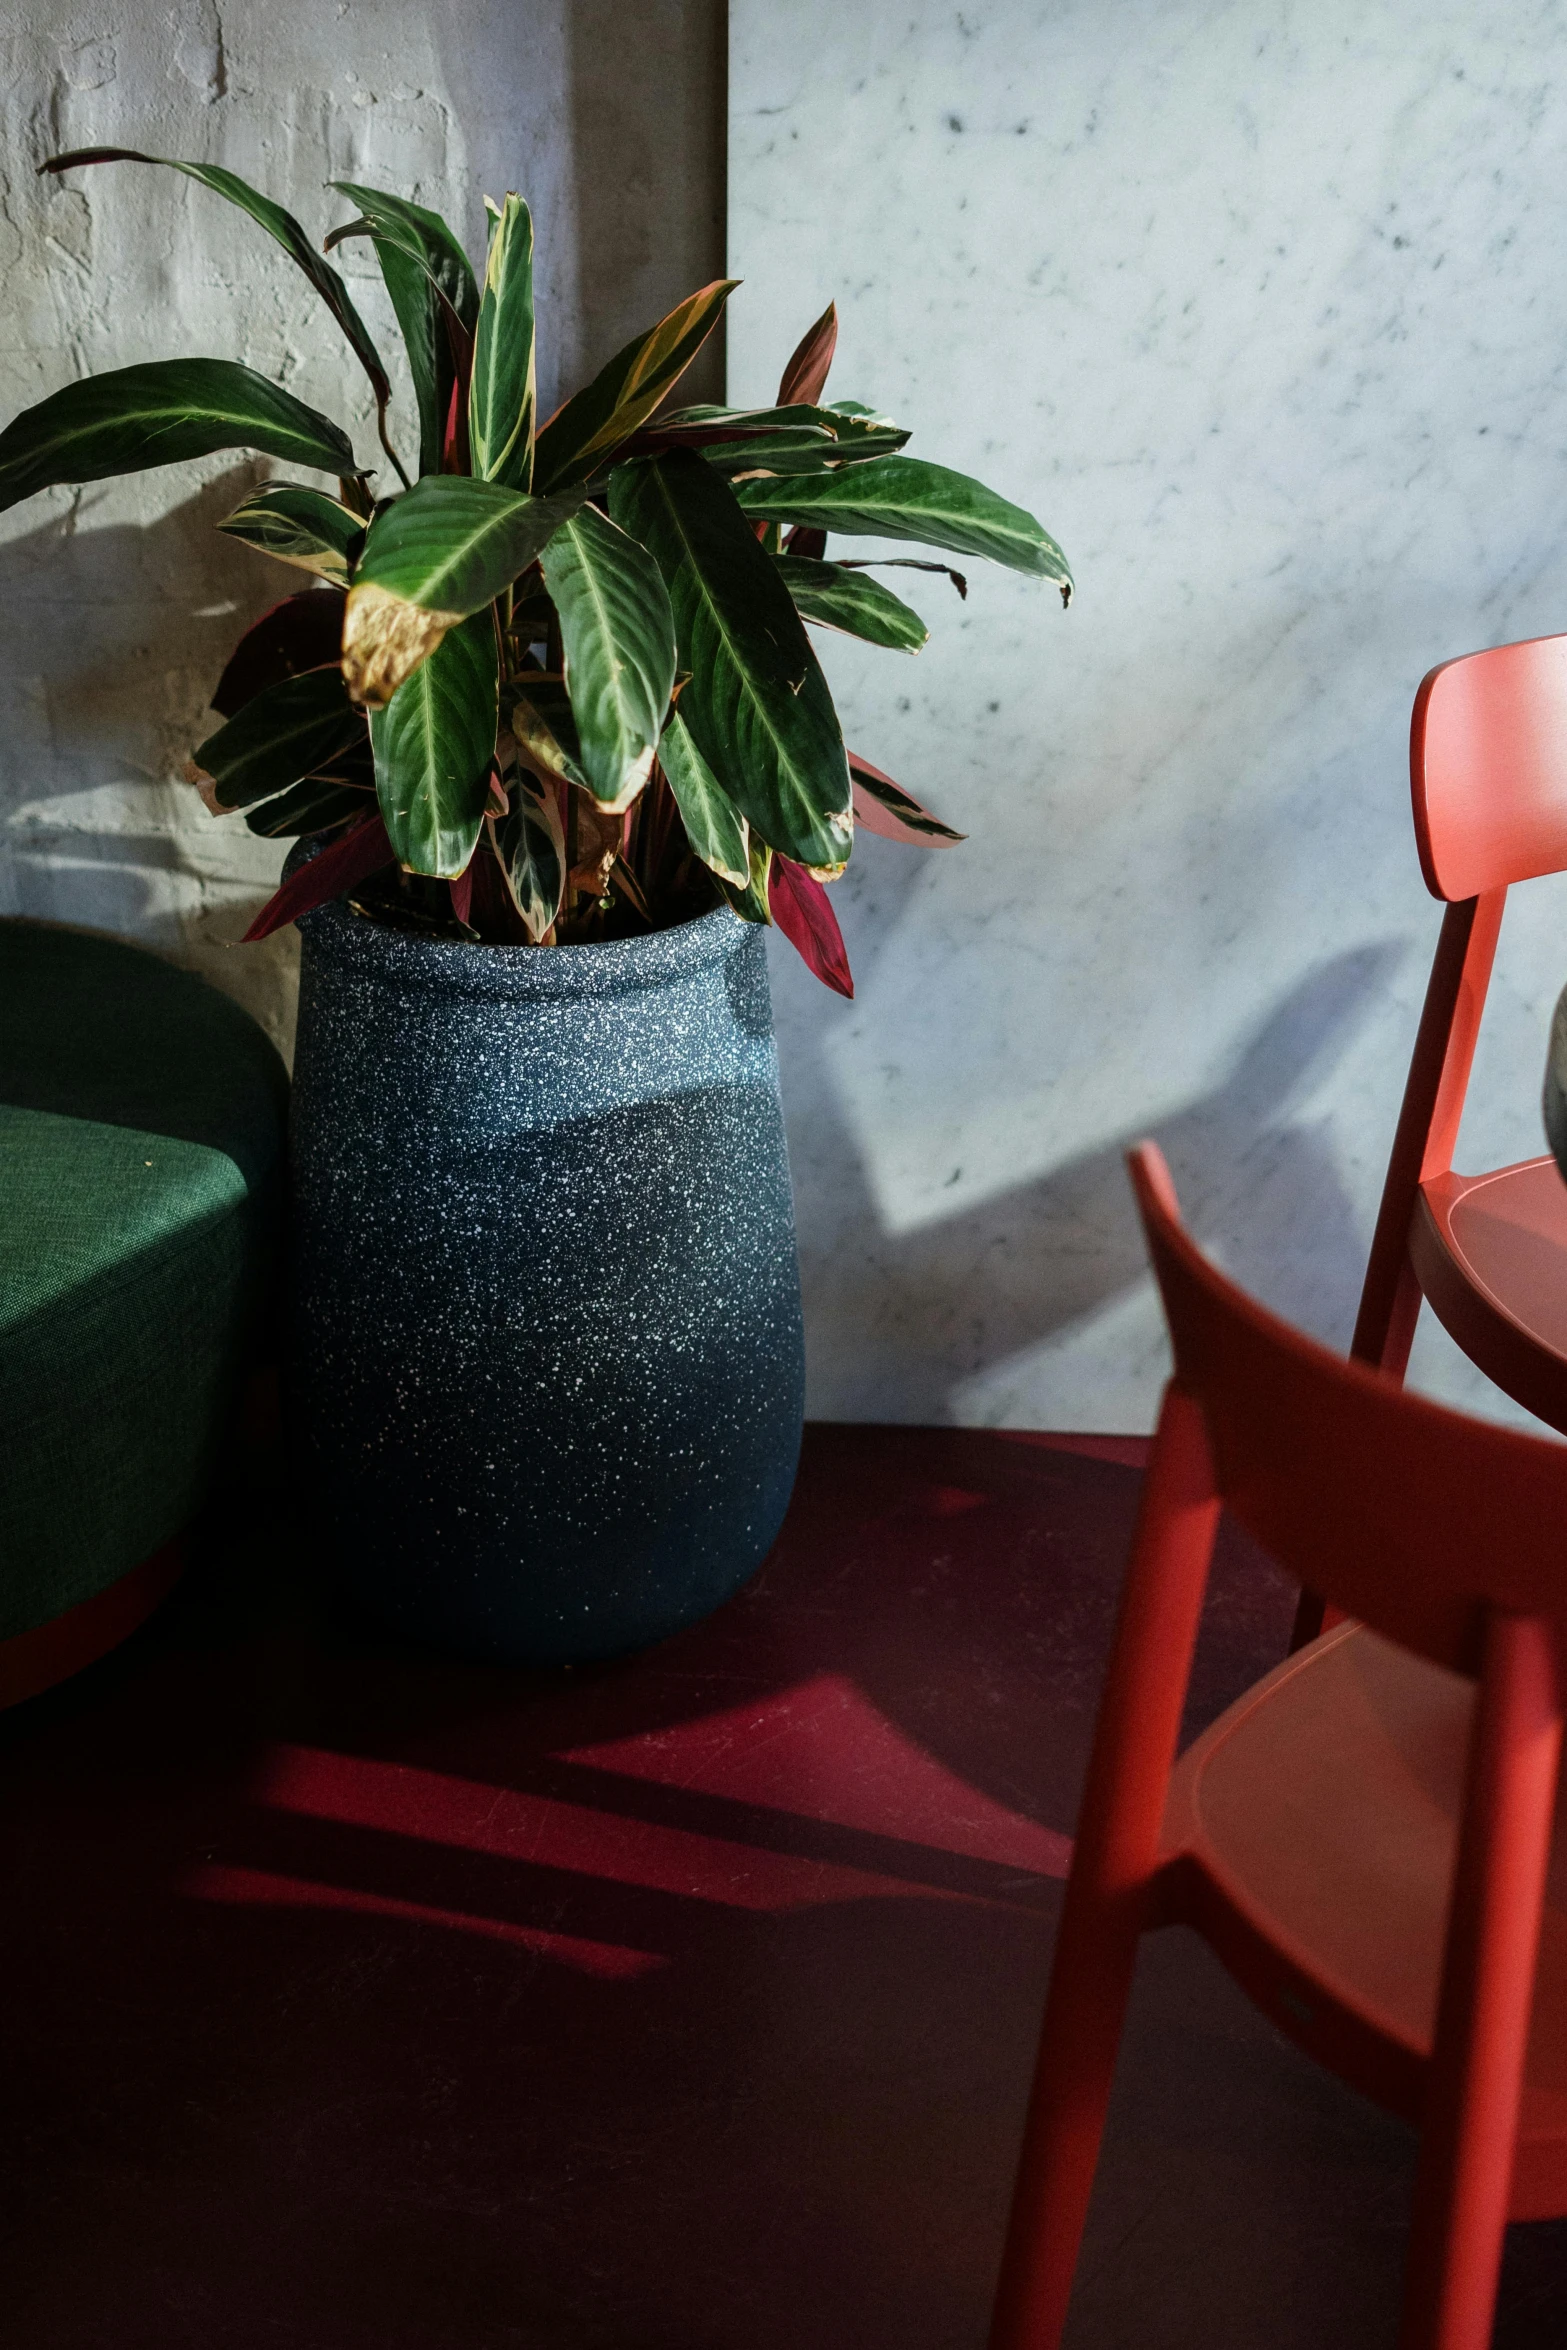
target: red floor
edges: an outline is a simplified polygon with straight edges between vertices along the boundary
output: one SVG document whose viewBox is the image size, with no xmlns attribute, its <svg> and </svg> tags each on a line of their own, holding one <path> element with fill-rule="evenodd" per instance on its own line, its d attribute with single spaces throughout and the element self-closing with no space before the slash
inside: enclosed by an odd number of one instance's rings
<svg viewBox="0 0 1567 2350">
<path fill-rule="evenodd" d="M 296 1548 L 283 1497 L 264 1480 L 226 1499 L 197 1568 L 161 1620 L 106 1665 L 0 1724 L 4 2130 L 0 2143 L 0 2342 L 61 2350 L 980 2350 L 1051 1929 L 1138 1473 L 1128 1459 L 982 1432 L 814 1428 L 793 1513 L 764 1575 L 714 1621 L 632 1664 L 548 1680 L 440 1664 L 387 1648 L 278 1569 Z M 1390 2342 L 1410 2163 L 1408 2134 L 1320 2076 L 1255 2018 L 1196 1944 L 1175 1935 L 1149 1945 L 1071 2336 L 1074 2350 L 1278 2350 Z M 1191 1718 L 1206 1718 L 1283 1650 L 1293 1595 L 1253 1552 L 1230 1540 L 1216 1575 Z M 1514 2231 L 1498 2340 L 1514 2350 L 1567 2341 L 1567 2235 Z"/>
</svg>

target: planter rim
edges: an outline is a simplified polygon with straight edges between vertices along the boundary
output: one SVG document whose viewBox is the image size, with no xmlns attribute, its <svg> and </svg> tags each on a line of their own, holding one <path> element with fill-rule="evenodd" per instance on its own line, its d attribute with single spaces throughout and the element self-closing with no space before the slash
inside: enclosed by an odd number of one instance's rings
<svg viewBox="0 0 1567 2350">
<path fill-rule="evenodd" d="M 546 948 L 430 938 L 353 914 L 341 900 L 333 900 L 301 917 L 297 926 L 316 956 L 413 990 L 492 1001 L 562 1001 L 616 997 L 664 986 L 724 959 L 738 948 L 752 929 L 726 906 L 661 931 L 622 940 Z"/>
</svg>

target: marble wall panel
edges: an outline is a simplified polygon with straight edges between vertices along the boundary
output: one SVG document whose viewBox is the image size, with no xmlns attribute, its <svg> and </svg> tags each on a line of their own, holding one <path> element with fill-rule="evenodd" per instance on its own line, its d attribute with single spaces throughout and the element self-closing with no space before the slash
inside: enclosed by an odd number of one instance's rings
<svg viewBox="0 0 1567 2350">
<path fill-rule="evenodd" d="M 1438 916 L 1415 867 L 1407 807 L 1407 712 L 1423 671 L 1467 649 L 1567 627 L 1567 322 L 1558 261 L 1567 157 L 1567 21 L 1557 5 L 1259 0 L 902 0 L 895 9 L 733 0 L 730 131 L 730 397 L 766 399 L 795 334 L 835 295 L 844 321 L 833 390 L 884 405 L 916 428 L 913 450 L 974 471 L 1042 515 L 1073 557 L 1081 592 L 1065 615 L 1049 590 L 973 563 L 966 605 L 936 580 L 908 588 L 935 632 L 917 661 L 823 642 L 850 738 L 973 837 L 939 856 L 863 839 L 837 899 L 860 986 L 852 1007 L 825 996 L 781 950 L 775 960 L 807 1283 L 814 1410 L 831 1415 L 1133 1429 L 1150 1423 L 1165 1356 L 1120 1168 L 1125 1143 L 1149 1131 L 1164 1141 L 1196 1228 L 1244 1280 L 1328 1339 L 1346 1342 Z M 1550 1004 L 1567 973 L 1567 889 L 1541 882 L 1512 906 L 1459 1162 L 1497 1162 L 1541 1149 L 1537 1094 Z M 1507 1411 L 1439 1334 L 1422 1328 L 1415 1373 L 1440 1394 Z"/>
</svg>

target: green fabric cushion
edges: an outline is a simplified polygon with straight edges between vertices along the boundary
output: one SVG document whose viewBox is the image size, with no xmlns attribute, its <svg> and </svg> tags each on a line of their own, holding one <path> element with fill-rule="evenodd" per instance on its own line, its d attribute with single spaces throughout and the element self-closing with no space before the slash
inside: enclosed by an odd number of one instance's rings
<svg viewBox="0 0 1567 2350">
<path fill-rule="evenodd" d="M 145 952 L 94 935 L 0 921 L 0 1433 L 0 1638 L 34 1627 L 105 1588 L 178 1531 L 199 1501 L 269 1288 L 280 1195 L 285 1072 L 261 1030 L 227 998 Z"/>
</svg>

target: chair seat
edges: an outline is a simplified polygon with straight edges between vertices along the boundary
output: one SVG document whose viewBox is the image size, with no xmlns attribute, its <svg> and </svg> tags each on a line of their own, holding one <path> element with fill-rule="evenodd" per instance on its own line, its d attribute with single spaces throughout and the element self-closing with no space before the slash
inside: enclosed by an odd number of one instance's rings
<svg viewBox="0 0 1567 2350">
<path fill-rule="evenodd" d="M 1410 1254 L 1423 1291 L 1444 1326 L 1472 1360 L 1510 1396 L 1562 1433 L 1567 1433 L 1567 1189 L 1553 1159 L 1547 1156 L 1470 1178 L 1448 1173 L 1423 1184 L 1409 1232 Z"/>
<path fill-rule="evenodd" d="M 117 1586 L 180 1532 L 201 1500 L 271 1279 L 287 1083 L 275 1050 L 241 1008 L 192 976 L 124 942 L 9 919 L 0 923 L 0 1415 L 6 1463 L 0 1482 L 0 1643 L 21 1640 Z"/>
<path fill-rule="evenodd" d="M 1163 1836 L 1171 1916 L 1200 1926 L 1235 1976 L 1288 2036 L 1376 2100 L 1418 2121 L 1432 2038 L 1474 1691 L 1471 1684 L 1350 1624 L 1301 1651 L 1223 1715 L 1180 1760 L 1171 1785 Z M 1567 2214 L 1567 1838 L 1560 1809 L 1538 1969 L 1524 2101 L 1512 2187 L 1511 2217 L 1538 2218 Z"/>
</svg>

